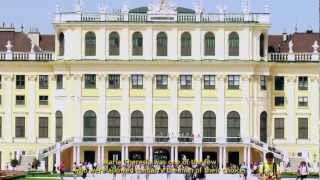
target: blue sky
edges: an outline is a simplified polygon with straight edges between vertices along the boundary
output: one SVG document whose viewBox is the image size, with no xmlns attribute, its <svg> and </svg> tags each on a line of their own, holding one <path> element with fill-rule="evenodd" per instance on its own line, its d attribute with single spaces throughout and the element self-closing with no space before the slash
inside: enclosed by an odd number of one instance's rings
<svg viewBox="0 0 320 180">
<path fill-rule="evenodd" d="M 42 33 L 53 33 L 52 20 L 57 4 L 62 8 L 60 9 L 69 10 L 73 8 L 75 0 L 1 0 L 0 11 L 0 23 L 4 22 L 9 23 L 14 23 L 17 28 L 20 28 L 21 24 L 24 24 L 26 32 L 33 26 L 39 28 Z M 272 34 L 281 33 L 285 30 L 290 33 L 294 31 L 295 26 L 297 25 L 299 31 L 305 31 L 307 28 L 312 27 L 314 31 L 318 31 L 318 0 L 251 0 L 251 4 L 253 11 L 262 12 L 266 3 L 269 2 L 272 15 L 272 25 L 271 32 Z M 241 9 L 241 0 L 202 0 L 206 10 L 210 12 L 217 12 L 216 6 L 226 4 L 229 12 L 239 12 Z M 129 9 L 137 6 L 148 5 L 154 0 L 106 0 L 108 5 L 109 10 L 121 8 L 124 2 L 128 1 Z M 84 0 L 86 10 L 97 10 L 100 0 Z M 196 0 L 170 0 L 181 6 L 189 7 L 193 7 L 193 2 Z"/>
</svg>

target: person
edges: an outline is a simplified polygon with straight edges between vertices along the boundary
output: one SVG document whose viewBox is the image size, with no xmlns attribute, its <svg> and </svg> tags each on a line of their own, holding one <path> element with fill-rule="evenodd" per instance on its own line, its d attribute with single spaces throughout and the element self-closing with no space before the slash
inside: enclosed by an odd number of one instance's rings
<svg viewBox="0 0 320 180">
<path fill-rule="evenodd" d="M 197 175 L 197 178 L 200 180 L 204 180 L 206 176 L 205 175 L 205 169 L 203 164 L 201 165 L 200 166 L 198 170 L 199 170 L 199 171 Z"/>
<path fill-rule="evenodd" d="M 269 152 L 267 152 L 265 158 L 266 156 L 266 162 L 265 162 L 260 166 L 259 173 L 260 180 L 277 180 L 279 178 L 280 174 L 279 167 L 274 161 L 274 157 L 273 153 Z"/>
<path fill-rule="evenodd" d="M 301 178 L 299 179 L 303 180 L 306 179 L 308 175 L 308 167 L 306 162 L 304 161 L 302 161 L 299 166 L 298 169 L 298 175 L 297 179 Z"/>
<path fill-rule="evenodd" d="M 59 168 L 61 180 L 63 180 L 64 173 L 65 169 L 64 165 L 64 161 L 61 161 Z"/>
<path fill-rule="evenodd" d="M 244 180 L 247 180 L 248 171 L 248 167 L 247 167 L 245 162 L 243 162 L 241 166 L 241 170 L 243 177 Z"/>
</svg>

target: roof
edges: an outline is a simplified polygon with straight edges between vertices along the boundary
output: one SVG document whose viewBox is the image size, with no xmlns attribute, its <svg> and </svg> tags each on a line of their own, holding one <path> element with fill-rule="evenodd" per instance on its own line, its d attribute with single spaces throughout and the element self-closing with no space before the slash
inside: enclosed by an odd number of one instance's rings
<svg viewBox="0 0 320 180">
<path fill-rule="evenodd" d="M 7 50 L 6 46 L 8 41 L 10 41 L 13 46 L 12 51 L 25 52 L 30 52 L 31 50 L 31 41 L 27 33 L 23 32 L 7 31 L 0 31 L 0 51 L 5 51 Z M 37 51 L 54 51 L 55 47 L 55 39 L 54 35 L 39 35 L 39 47 L 34 48 Z"/>
<path fill-rule="evenodd" d="M 320 43 L 320 34 L 318 33 L 306 32 L 304 33 L 300 32 L 299 32 L 287 35 L 287 39 L 286 41 L 282 40 L 284 35 L 270 35 L 269 38 L 269 52 L 288 52 L 289 50 L 289 43 L 292 39 L 293 45 L 293 51 L 296 52 L 313 52 L 313 50 L 312 46 L 316 40 Z"/>
<path fill-rule="evenodd" d="M 147 6 L 143 6 L 141 7 L 140 7 L 132 9 L 129 10 L 129 13 L 147 13 L 149 9 L 148 8 Z M 193 14 L 196 12 L 192 9 L 181 7 L 177 7 L 176 9 L 177 13 L 186 13 Z"/>
</svg>

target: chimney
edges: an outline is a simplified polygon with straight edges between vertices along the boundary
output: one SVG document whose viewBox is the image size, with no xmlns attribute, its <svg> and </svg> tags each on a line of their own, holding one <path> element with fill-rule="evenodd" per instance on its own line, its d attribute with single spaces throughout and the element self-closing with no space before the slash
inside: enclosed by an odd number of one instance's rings
<svg viewBox="0 0 320 180">
<path fill-rule="evenodd" d="M 288 35 L 285 31 L 283 34 L 282 32 L 282 39 L 283 41 L 287 41 L 288 39 Z"/>
<path fill-rule="evenodd" d="M 32 27 L 28 33 L 28 36 L 32 43 L 33 43 L 37 46 L 39 47 L 40 39 L 40 33 L 38 29 L 39 28 L 36 28 Z"/>
</svg>

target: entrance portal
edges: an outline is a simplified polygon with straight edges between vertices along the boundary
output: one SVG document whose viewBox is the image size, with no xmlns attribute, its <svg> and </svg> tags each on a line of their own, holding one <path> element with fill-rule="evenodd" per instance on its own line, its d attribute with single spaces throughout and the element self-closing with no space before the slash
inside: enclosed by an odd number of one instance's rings
<svg viewBox="0 0 320 180">
<path fill-rule="evenodd" d="M 89 162 L 93 164 L 95 161 L 95 152 L 93 151 L 84 151 L 84 162 Z"/>
<path fill-rule="evenodd" d="M 239 152 L 228 152 L 228 162 L 231 164 L 235 165 L 239 165 Z"/>
</svg>

